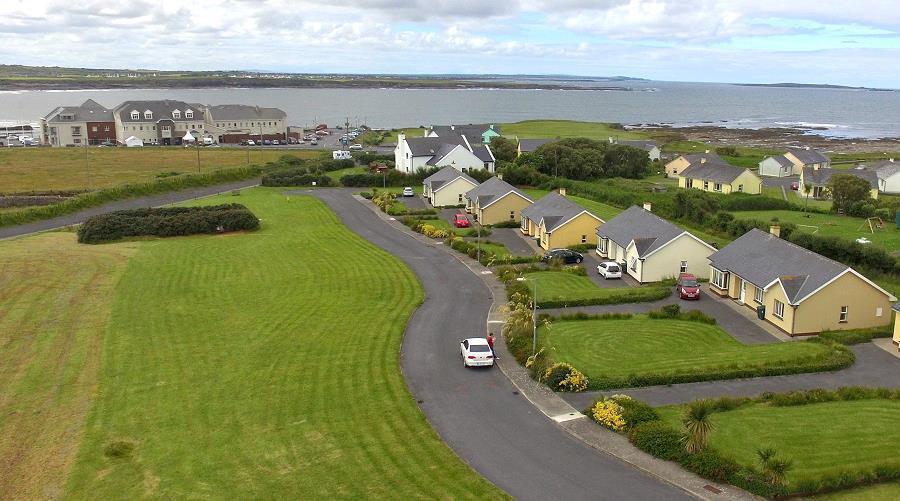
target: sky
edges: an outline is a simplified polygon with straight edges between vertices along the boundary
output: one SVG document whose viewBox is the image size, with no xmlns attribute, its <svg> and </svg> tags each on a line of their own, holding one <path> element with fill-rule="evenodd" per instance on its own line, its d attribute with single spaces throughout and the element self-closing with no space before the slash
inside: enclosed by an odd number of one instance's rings
<svg viewBox="0 0 900 501">
<path fill-rule="evenodd" d="M 200 70 L 228 69 L 316 73 L 482 74 L 557 74 L 599 76 L 621 75 L 659 80 L 758 83 L 793 82 L 900 88 L 900 0 L 491 0 L 313 0 L 299 1 L 277 0 L 78 0 L 3 0 L 0 18 L 0 63 L 58 66 Z"/>
</svg>

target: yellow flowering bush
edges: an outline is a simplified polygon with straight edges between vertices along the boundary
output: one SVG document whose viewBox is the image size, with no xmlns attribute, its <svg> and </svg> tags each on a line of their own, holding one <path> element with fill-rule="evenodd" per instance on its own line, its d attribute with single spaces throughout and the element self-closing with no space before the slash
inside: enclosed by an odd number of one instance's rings
<svg viewBox="0 0 900 501">
<path fill-rule="evenodd" d="M 568 376 L 559 383 L 559 388 L 565 391 L 574 392 L 578 392 L 586 390 L 588 386 L 588 380 L 585 375 L 576 369 L 573 368 L 569 373 Z"/>
<path fill-rule="evenodd" d="M 622 415 L 622 408 L 618 404 L 611 400 L 598 400 L 592 407 L 590 411 L 591 417 L 598 423 L 614 431 L 621 431 L 625 428 L 626 422 Z"/>
<path fill-rule="evenodd" d="M 556 363 L 544 370 L 539 379 L 555 391 L 569 391 L 573 392 L 584 391 L 588 386 L 588 381 L 585 375 L 567 363 Z"/>
</svg>

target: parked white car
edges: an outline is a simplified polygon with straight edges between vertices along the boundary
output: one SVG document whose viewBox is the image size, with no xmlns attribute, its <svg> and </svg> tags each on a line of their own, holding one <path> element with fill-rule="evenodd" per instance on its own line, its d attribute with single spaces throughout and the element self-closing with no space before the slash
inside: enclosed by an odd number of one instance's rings
<svg viewBox="0 0 900 501">
<path fill-rule="evenodd" d="M 412 197 L 414 196 L 414 192 L 412 187 L 405 187 L 402 192 L 402 196 L 407 197 Z"/>
<path fill-rule="evenodd" d="M 622 279 L 622 273 L 621 268 L 618 263 L 610 261 L 608 262 L 604 262 L 598 265 L 597 268 L 598 274 L 602 276 L 607 279 L 611 279 L 615 278 Z"/>
<path fill-rule="evenodd" d="M 464 367 L 485 366 L 493 366 L 494 362 L 493 354 L 486 338 L 469 338 L 460 342 L 460 351 L 464 363 Z"/>
<path fill-rule="evenodd" d="M 348 149 L 354 151 L 359 151 L 363 150 L 363 146 L 362 145 L 357 143 L 358 144 L 354 144 L 350 145 Z"/>
</svg>

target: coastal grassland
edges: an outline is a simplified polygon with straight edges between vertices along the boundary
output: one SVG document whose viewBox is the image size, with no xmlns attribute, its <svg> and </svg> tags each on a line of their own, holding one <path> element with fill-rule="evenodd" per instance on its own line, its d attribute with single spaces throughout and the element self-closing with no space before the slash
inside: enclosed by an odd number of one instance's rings
<svg viewBox="0 0 900 501">
<path fill-rule="evenodd" d="M 503 136 L 513 139 L 517 137 L 522 138 L 574 138 L 581 137 L 605 141 L 611 136 L 621 139 L 648 139 L 648 134 L 613 127 L 606 123 L 574 121 L 570 120 L 527 120 L 514 123 L 501 124 L 501 129 Z"/>
<path fill-rule="evenodd" d="M 7 193 L 60 190 L 91 190 L 111 187 L 127 183 L 151 182 L 168 173 L 197 174 L 197 149 L 181 147 L 105 148 L 88 148 L 0 148 L 0 192 Z M 287 154 L 307 158 L 316 158 L 324 154 L 319 150 L 288 150 L 221 147 L 223 148 L 200 148 L 200 171 L 205 173 L 215 170 L 245 166 L 249 163 L 261 165 Z"/>
<path fill-rule="evenodd" d="M 105 333 L 110 319 L 113 290 L 138 244 L 128 243 L 99 246 L 78 245 L 74 233 L 54 232 L 0 242 L 0 392 L 0 497 L 11 499 L 59 498 L 83 436 L 84 422 L 97 393 L 97 379 Z"/>
<path fill-rule="evenodd" d="M 640 314 L 628 319 L 555 320 L 549 329 L 543 327 L 539 333 L 544 344 L 552 349 L 554 359 L 572 364 L 592 380 L 603 381 L 650 375 L 659 376 L 699 374 L 718 370 L 748 368 L 760 365 L 782 364 L 787 365 L 827 353 L 831 349 L 824 344 L 804 342 L 755 345 L 743 345 L 717 326 L 693 321 L 669 319 L 652 319 Z"/>
<path fill-rule="evenodd" d="M 408 392 L 400 371 L 399 347 L 407 319 L 424 297 L 415 276 L 396 259 L 349 231 L 325 205 L 312 197 L 284 197 L 279 190 L 261 188 L 243 191 L 239 200 L 263 220 L 261 230 L 249 233 L 173 238 L 142 242 L 117 286 L 100 369 L 100 393 L 87 424 L 85 437 L 66 489 L 72 498 L 175 498 L 208 497 L 242 499 L 401 498 L 491 498 L 503 495 L 457 458 L 430 427 Z M 195 203 L 210 204 L 237 201 L 232 196 L 220 196 Z"/>
<path fill-rule="evenodd" d="M 836 236 L 852 240 L 862 237 L 869 239 L 873 245 L 878 245 L 890 251 L 900 249 L 900 231 L 891 220 L 884 221 L 884 226 L 880 229 L 876 229 L 872 234 L 865 219 L 835 214 L 825 214 L 783 210 L 774 210 L 770 211 L 741 211 L 733 212 L 736 218 L 744 218 L 768 221 L 776 216 L 781 223 L 788 222 L 804 226 L 798 226 L 798 230 L 824 236 Z"/>
<path fill-rule="evenodd" d="M 398 137 L 400 133 L 404 133 L 408 137 L 424 137 L 425 128 L 413 127 L 409 128 L 393 129 L 384 138 L 381 143 L 383 145 L 396 145 L 398 141 Z"/>
<path fill-rule="evenodd" d="M 900 402 L 893 400 L 871 399 L 819 403 L 795 406 L 777 407 L 763 402 L 742 406 L 734 410 L 714 413 L 710 418 L 713 426 L 709 444 L 725 455 L 731 456 L 742 465 L 757 466 L 756 449 L 771 447 L 777 451 L 778 457 L 793 460 L 793 466 L 786 476 L 790 487 L 801 481 L 818 480 L 845 470 L 867 470 L 881 464 L 892 464 L 894 468 L 900 468 L 900 457 L 896 452 L 900 446 L 900 436 L 896 432 L 896 424 L 900 418 Z M 680 421 L 684 406 L 671 406 L 657 409 L 663 420 L 678 429 L 682 428 Z M 871 488 L 885 493 L 898 492 L 895 483 L 894 487 Z M 872 499 L 893 499 L 889 498 L 872 497 Z"/>
</svg>

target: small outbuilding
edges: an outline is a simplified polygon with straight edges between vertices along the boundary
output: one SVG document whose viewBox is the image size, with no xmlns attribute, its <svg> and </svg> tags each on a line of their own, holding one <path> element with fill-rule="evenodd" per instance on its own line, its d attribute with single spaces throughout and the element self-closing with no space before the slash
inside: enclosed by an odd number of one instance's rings
<svg viewBox="0 0 900 501">
<path fill-rule="evenodd" d="M 128 147 L 141 147 L 144 145 L 143 140 L 134 136 L 129 136 L 125 141 L 125 146 Z"/>
</svg>

